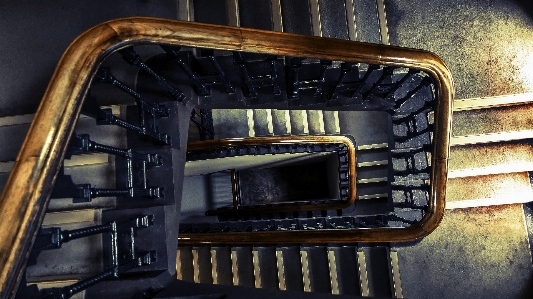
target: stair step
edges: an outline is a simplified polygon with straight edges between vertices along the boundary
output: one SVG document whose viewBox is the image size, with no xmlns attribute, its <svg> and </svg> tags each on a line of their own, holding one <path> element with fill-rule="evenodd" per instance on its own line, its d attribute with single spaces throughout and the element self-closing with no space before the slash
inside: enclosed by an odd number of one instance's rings
<svg viewBox="0 0 533 299">
<path fill-rule="evenodd" d="M 177 263 L 176 267 L 177 271 L 177 279 L 190 282 L 194 282 L 194 268 L 193 261 L 192 246 L 182 246 L 178 247 L 176 263 Z"/>
<path fill-rule="evenodd" d="M 348 134 L 354 137 L 358 145 L 364 145 L 388 143 L 388 124 L 389 122 L 387 113 L 378 111 L 339 111 L 338 114 L 341 134 Z"/>
<path fill-rule="evenodd" d="M 367 267 L 367 263 L 365 253 L 363 250 L 358 250 L 356 255 L 359 283 L 360 290 L 361 296 L 366 296 L 366 297 L 370 296 L 369 280 Z"/>
<path fill-rule="evenodd" d="M 61 249 L 51 250 L 45 250 L 40 253 L 37 259 L 37 264 L 27 266 L 27 277 L 28 281 L 50 280 L 51 277 L 69 277 L 73 278 L 78 277 L 87 277 L 99 273 L 103 271 L 103 258 L 102 239 L 100 235 L 94 235 L 62 244 Z M 61 227 L 62 230 L 71 230 L 101 224 L 101 209 L 86 209 L 84 210 L 76 210 L 57 212 L 47 212 L 43 220 L 43 227 Z M 56 262 L 61 260 L 61 264 Z"/>
<path fill-rule="evenodd" d="M 199 247 L 179 246 L 177 263 L 178 279 L 200 283 L 206 283 L 236 285 L 276 290 L 292 290 L 317 293 L 327 293 L 356 296 L 384 296 L 388 298 L 394 293 L 394 298 L 402 298 L 401 280 L 399 274 L 399 264 L 398 253 L 386 247 L 373 247 L 337 246 L 309 245 L 299 246 L 241 246 L 235 247 L 227 246 Z"/>
<path fill-rule="evenodd" d="M 283 258 L 283 266 L 285 277 L 285 282 L 286 290 L 291 291 L 304 291 L 303 283 L 302 268 L 300 252 L 300 248 L 296 246 L 290 246 L 288 247 L 282 247 L 278 250 L 281 250 Z"/>
<path fill-rule="evenodd" d="M 0 139 L 9 141 L 4 143 L 0 152 L 0 162 L 7 162 L 15 160 L 26 135 L 32 120 L 35 114 L 27 114 L 25 115 L 2 117 L 0 119 Z M 95 126 L 95 120 L 91 118 L 81 115 L 76 125 L 75 130 L 78 134 L 87 134 L 91 135 L 91 139 L 103 144 L 118 147 L 125 147 L 125 131 L 117 126 Z M 120 116 L 120 106 L 110 106 L 105 108 L 111 108 L 115 116 Z"/>
<path fill-rule="evenodd" d="M 291 135 L 296 135 L 294 136 L 303 135 L 309 135 L 309 125 L 307 111 L 305 110 L 289 110 L 291 127 Z"/>
<path fill-rule="evenodd" d="M 192 9 L 194 16 L 193 20 L 196 22 L 215 24 L 224 25 L 228 25 L 230 17 L 229 17 L 227 12 L 229 11 L 225 0 L 192 0 Z"/>
<path fill-rule="evenodd" d="M 390 258 L 389 261 L 389 272 L 391 276 L 391 282 L 392 292 L 393 298 L 403 298 L 403 292 L 401 280 L 399 263 L 398 252 L 396 251 L 390 251 L 389 254 Z"/>
<path fill-rule="evenodd" d="M 192 248 L 194 278 L 193 278 L 195 283 L 209 283 L 209 284 L 213 283 L 212 268 L 211 251 L 209 247 L 205 246 L 200 246 Z"/>
<path fill-rule="evenodd" d="M 273 132 L 275 136 L 281 136 L 290 135 L 291 131 L 291 127 L 290 114 L 289 110 L 282 110 L 272 109 L 272 116 Z"/>
<path fill-rule="evenodd" d="M 15 160 L 21 147 L 27 132 L 30 126 L 29 122 L 24 124 L 6 125 L 0 127 L 0 136 L 1 140 L 9 140 L 9 142 L 4 142 L 2 146 L 2 150 L 0 152 L 0 161 L 6 162 Z M 9 118 L 10 121 L 13 118 Z"/>
<path fill-rule="evenodd" d="M 233 284 L 235 285 L 251 287 L 255 287 L 255 280 L 253 262 L 253 258 L 252 247 L 248 246 L 243 247 L 233 247 L 231 254 L 233 274 L 234 275 Z"/>
<path fill-rule="evenodd" d="M 310 291 L 314 292 L 325 293 L 331 293 L 332 289 L 331 290 L 330 270 L 328 256 L 328 249 L 324 246 L 312 246 L 314 247 L 302 248 L 307 254 L 310 287 Z"/>
<path fill-rule="evenodd" d="M 307 119 L 309 134 L 312 135 L 323 135 L 326 133 L 325 130 L 324 115 L 322 110 L 307 110 Z"/>
<path fill-rule="evenodd" d="M 533 274 L 527 231 L 524 226 L 524 212 L 522 204 L 448 210 L 437 229 L 416 244 L 394 244 L 393 250 L 397 251 L 401 275 L 403 295 L 407 298 L 521 298 L 523 293 L 528 280 Z M 439 283 L 435 283 L 432 278 L 439 278 Z M 517 288 L 508 285 L 523 286 Z"/>
<path fill-rule="evenodd" d="M 253 109 L 253 118 L 254 122 L 253 126 L 255 137 L 266 136 L 270 136 L 274 135 L 272 109 Z"/>
<path fill-rule="evenodd" d="M 233 198 L 232 189 L 231 174 L 228 172 L 219 172 L 214 174 L 204 175 L 188 176 L 184 177 L 184 186 L 182 194 L 183 199 L 181 209 L 181 221 L 190 223 L 195 221 L 203 218 L 207 209 L 216 209 L 225 206 L 232 206 Z"/>
<path fill-rule="evenodd" d="M 331 250 L 328 250 L 327 253 L 328 259 L 328 263 L 330 278 L 331 293 L 336 295 L 340 294 L 339 286 L 338 267 L 336 259 L 336 255 L 335 251 Z"/>
<path fill-rule="evenodd" d="M 376 0 L 363 0 L 361 1 L 353 1 L 353 6 L 355 18 L 356 36 L 356 40 L 359 41 L 373 43 L 382 43 L 380 29 Z"/>
<path fill-rule="evenodd" d="M 255 247 L 255 251 L 257 252 L 257 269 L 255 269 L 256 274 L 260 279 L 260 288 L 273 289 L 277 290 L 280 289 L 279 285 L 278 276 L 279 278 L 277 263 L 276 251 L 276 247 L 272 246 L 267 247 Z"/>
<path fill-rule="evenodd" d="M 533 171 L 533 147 L 529 144 L 483 144 L 481 145 L 455 146 L 451 148 L 449 167 L 450 171 L 448 175 L 449 179 L 453 178 L 505 173 Z"/>
<path fill-rule="evenodd" d="M 453 114 L 452 145 L 458 145 L 484 143 L 531 138 L 533 135 L 533 105 L 527 104 L 522 105 L 517 105 L 482 109 L 458 111 Z"/>
<path fill-rule="evenodd" d="M 309 1 L 310 0 L 281 0 L 281 12 L 283 23 L 283 32 L 293 33 L 307 35 L 313 35 L 313 31 Z"/>
<path fill-rule="evenodd" d="M 337 282 L 339 294 L 348 295 L 361 295 L 359 279 L 357 256 L 357 250 L 355 246 L 344 246 L 340 247 L 334 247 L 329 250 L 335 254 L 335 259 L 337 274 Z"/>
<path fill-rule="evenodd" d="M 239 14 L 239 22 L 241 27 L 260 29 L 267 30 L 273 30 L 272 13 L 271 5 L 270 0 L 238 0 Z"/>
<path fill-rule="evenodd" d="M 249 109 L 213 109 L 212 111 L 214 132 L 215 134 L 215 139 L 232 138 L 252 137 L 255 136 L 253 122 L 253 110 Z"/>
<path fill-rule="evenodd" d="M 339 120 L 338 111 L 323 111 L 324 122 L 324 128 L 325 134 L 332 135 L 337 135 L 341 134 Z"/>
<path fill-rule="evenodd" d="M 517 105 L 528 104 L 533 101 L 533 92 L 528 92 L 530 93 L 514 94 L 497 96 L 489 97 L 476 98 L 462 99 L 455 99 L 453 104 L 453 108 L 454 112 L 466 110 L 487 109 L 491 108 Z"/>
<path fill-rule="evenodd" d="M 531 201 L 533 193 L 528 172 L 520 172 L 518 173 L 509 173 L 469 177 L 465 177 L 453 178 L 448 181 L 447 190 L 446 209 L 450 209 L 465 208 L 483 206 L 490 206 L 506 204 L 523 203 Z"/>
<path fill-rule="evenodd" d="M 347 21 L 347 10 L 345 6 L 345 0 L 316 0 L 318 4 L 320 16 L 321 32 L 320 36 L 341 39 L 349 39 L 349 33 Z"/>
<path fill-rule="evenodd" d="M 388 298 L 392 297 L 390 285 L 389 248 L 385 247 L 371 247 L 362 249 L 365 254 L 367 275 L 368 280 L 369 296 Z"/>
<path fill-rule="evenodd" d="M 213 265 L 214 272 L 213 277 L 213 283 L 216 284 L 229 285 L 233 285 L 232 261 L 231 258 L 231 247 L 224 247 L 222 246 L 218 247 L 216 246 L 211 248 L 211 253 Z"/>
<path fill-rule="evenodd" d="M 283 30 L 282 18 L 281 5 L 281 0 L 271 0 L 272 17 L 273 29 L 275 31 L 282 32 Z"/>
</svg>

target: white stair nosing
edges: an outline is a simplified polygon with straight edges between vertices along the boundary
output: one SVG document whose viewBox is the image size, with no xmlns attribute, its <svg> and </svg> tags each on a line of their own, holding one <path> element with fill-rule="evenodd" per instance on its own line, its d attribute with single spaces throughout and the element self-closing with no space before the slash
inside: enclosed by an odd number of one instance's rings
<svg viewBox="0 0 533 299">
<path fill-rule="evenodd" d="M 378 16 L 380 34 L 381 36 L 381 40 L 382 44 L 386 45 L 390 45 L 388 29 L 386 17 L 386 10 L 384 0 L 376 0 Z"/>
<path fill-rule="evenodd" d="M 273 29 L 274 31 L 283 32 L 283 22 L 281 8 L 281 0 L 271 0 L 272 20 L 273 25 Z"/>
<path fill-rule="evenodd" d="M 284 267 L 283 252 L 282 250 L 276 250 L 276 262 L 278 277 L 278 284 L 279 290 L 286 290 L 285 273 Z"/>
<path fill-rule="evenodd" d="M 508 196 L 500 197 L 487 198 L 467 200 L 447 201 L 445 205 L 445 209 L 449 210 L 456 209 L 470 208 L 490 206 L 504 205 L 513 204 L 521 204 L 526 203 L 532 200 L 531 194 L 530 196 L 513 196 L 512 199 Z"/>
<path fill-rule="evenodd" d="M 328 256 L 328 267 L 329 265 L 330 278 L 331 292 L 336 295 L 340 294 L 339 286 L 338 271 L 336 263 L 336 259 L 335 252 L 334 250 L 328 250 L 327 254 Z"/>
<path fill-rule="evenodd" d="M 528 139 L 533 138 L 533 130 L 522 130 L 518 131 L 509 131 L 505 132 L 491 133 L 475 135 L 452 136 L 450 140 L 450 145 L 453 146 L 467 145 L 480 144 L 492 143 L 517 140 Z"/>
<path fill-rule="evenodd" d="M 268 132 L 271 135 L 275 134 L 274 133 L 273 124 L 272 109 L 266 109 L 267 116 Z"/>
<path fill-rule="evenodd" d="M 188 21 L 192 21 L 191 19 L 190 0 L 178 0 L 177 3 L 178 20 Z"/>
<path fill-rule="evenodd" d="M 109 155 L 105 153 L 88 153 L 86 154 L 74 155 L 69 159 L 64 159 L 64 167 L 72 167 L 90 165 L 105 164 L 109 163 Z M 0 162 L 0 173 L 10 173 L 16 161 L 7 161 L 5 162 Z"/>
<path fill-rule="evenodd" d="M 10 116 L 0 117 L 0 127 L 18 125 L 31 123 L 35 115 L 36 114 L 22 114 L 24 115 L 20 115 Z"/>
<path fill-rule="evenodd" d="M 377 166 L 388 165 L 388 160 L 381 160 L 377 161 L 363 162 L 358 162 L 357 165 L 358 168 L 365 167 L 370 167 Z"/>
<path fill-rule="evenodd" d="M 492 108 L 506 106 L 525 104 L 533 102 L 533 92 L 528 93 L 507 95 L 490 97 L 486 97 L 454 100 L 453 105 L 453 112 L 460 111 L 471 110 Z"/>
<path fill-rule="evenodd" d="M 301 249 L 300 253 L 302 276 L 303 291 L 306 292 L 311 292 L 312 290 L 310 280 L 309 266 L 308 255 L 307 251 Z"/>
<path fill-rule="evenodd" d="M 376 199 L 387 198 L 388 196 L 388 194 L 384 193 L 380 194 L 376 194 L 364 195 L 357 196 L 357 200 L 367 200 Z"/>
<path fill-rule="evenodd" d="M 239 9 L 238 0 L 229 0 L 227 1 L 226 2 L 227 8 L 228 24 L 229 26 L 233 26 L 240 27 Z"/>
<path fill-rule="evenodd" d="M 62 225 L 66 224 L 75 223 L 89 223 L 94 224 L 97 217 L 97 210 L 93 209 L 82 209 L 80 210 L 72 210 L 64 211 L 50 212 L 46 213 L 42 223 L 43 228 L 44 227 Z"/>
<path fill-rule="evenodd" d="M 368 297 L 370 294 L 370 289 L 369 287 L 368 276 L 366 258 L 365 253 L 362 251 L 357 251 L 356 253 L 357 257 L 358 271 L 359 277 L 360 291 L 360 295 L 363 296 Z"/>
<path fill-rule="evenodd" d="M 254 118 L 254 111 L 251 109 L 247 109 L 247 116 L 248 132 L 249 132 L 247 137 L 255 137 L 255 133 L 254 124 L 255 123 Z"/>
<path fill-rule="evenodd" d="M 288 110 L 284 110 L 285 112 L 285 121 L 287 132 L 287 134 L 290 134 L 292 132 L 292 128 L 290 116 L 290 111 Z"/>
<path fill-rule="evenodd" d="M 398 252 L 394 251 L 389 251 L 389 264 L 391 276 L 391 289 L 393 296 L 393 298 L 404 298 L 403 293 L 400 272 L 399 267 L 399 263 Z"/>
<path fill-rule="evenodd" d="M 387 182 L 388 180 L 388 178 L 386 177 L 382 177 L 380 178 L 375 178 L 361 179 L 357 180 L 357 184 L 363 184 L 374 183 Z"/>
<path fill-rule="evenodd" d="M 0 173 L 7 173 L 11 172 L 11 171 L 13 167 L 15 162 L 13 161 L 7 161 L 5 162 L 0 162 Z"/>
<path fill-rule="evenodd" d="M 533 171 L 533 162 L 523 163 L 522 163 L 498 165 L 476 168 L 463 169 L 451 170 L 448 174 L 448 179 L 478 176 L 511 173 L 524 172 Z"/>
<path fill-rule="evenodd" d="M 313 35 L 316 36 L 322 37 L 322 27 L 320 17 L 320 8 L 319 1 L 317 0 L 309 0 L 310 9 L 311 15 L 311 20 Z"/>
<path fill-rule="evenodd" d="M 355 15 L 354 0 L 345 0 L 345 9 L 347 13 L 346 12 L 347 24 L 348 30 L 349 40 L 356 41 L 357 35 L 355 17 Z"/>
<path fill-rule="evenodd" d="M 307 110 L 301 110 L 302 115 L 303 129 L 303 133 L 307 135 L 309 134 L 309 130 L 308 115 Z"/>
<path fill-rule="evenodd" d="M 377 144 L 361 145 L 357 146 L 357 150 L 363 150 L 380 149 L 384 149 L 388 148 L 388 143 L 381 143 Z"/>
</svg>

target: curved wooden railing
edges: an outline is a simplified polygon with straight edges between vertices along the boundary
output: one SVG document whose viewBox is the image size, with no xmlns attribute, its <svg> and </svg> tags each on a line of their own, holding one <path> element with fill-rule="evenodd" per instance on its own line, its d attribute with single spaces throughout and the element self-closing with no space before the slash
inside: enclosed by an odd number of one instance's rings
<svg viewBox="0 0 533 299">
<path fill-rule="evenodd" d="M 344 145 L 347 151 L 348 176 L 348 194 L 346 199 L 338 200 L 328 203 L 317 203 L 306 205 L 295 205 L 291 206 L 283 205 L 273 205 L 266 207 L 226 210 L 217 210 L 205 212 L 209 216 L 224 214 L 223 211 L 230 215 L 262 213 L 273 213 L 301 211 L 345 209 L 355 203 L 356 197 L 356 149 L 355 145 L 350 138 L 343 136 L 270 136 L 272 137 L 234 138 L 192 142 L 188 143 L 187 148 L 188 153 L 192 152 L 226 148 L 259 146 L 272 145 L 293 145 L 316 144 L 340 144 Z"/>
<path fill-rule="evenodd" d="M 387 241 L 392 242 L 413 240 L 425 236 L 437 227 L 443 215 L 448 164 L 453 88 L 450 72 L 440 58 L 429 52 L 395 47 L 274 32 L 151 18 L 136 17 L 110 21 L 93 27 L 78 37 L 68 48 L 59 62 L 33 121 L 0 199 L 0 289 L 2 298 L 13 296 L 24 269 L 31 248 L 44 216 L 54 182 L 65 154 L 67 145 L 81 110 L 82 104 L 95 72 L 106 57 L 118 50 L 134 44 L 165 44 L 200 47 L 216 49 L 348 61 L 357 61 L 374 64 L 402 66 L 420 69 L 434 78 L 438 96 L 438 106 L 435 113 L 434 149 L 432 155 L 432 170 L 429 208 L 422 221 L 410 227 L 397 229 L 391 228 L 335 231 L 269 232 L 270 236 L 276 236 L 278 242 L 315 242 L 333 237 L 340 242 L 355 241 Z M 266 233 L 244 234 L 240 232 L 221 235 L 204 234 L 197 236 L 207 243 L 212 242 L 213 238 L 223 242 L 248 243 L 259 238 L 264 244 Z M 190 237 L 184 236 L 181 240 L 186 241 Z"/>
</svg>

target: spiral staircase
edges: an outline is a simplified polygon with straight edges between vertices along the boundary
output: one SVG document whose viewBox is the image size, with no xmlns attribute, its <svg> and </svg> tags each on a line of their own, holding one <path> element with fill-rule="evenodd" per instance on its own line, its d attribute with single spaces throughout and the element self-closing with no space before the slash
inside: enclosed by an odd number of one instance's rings
<svg viewBox="0 0 533 299">
<path fill-rule="evenodd" d="M 65 45 L 90 25 L 116 17 L 142 15 L 373 43 L 429 48 L 448 61 L 455 79 L 457 96 L 454 101 L 445 214 L 439 226 L 424 239 L 407 242 L 392 240 L 320 242 L 310 237 L 307 241 L 222 241 L 188 240 L 195 233 L 219 234 L 260 230 L 271 224 L 281 231 L 296 228 L 309 231 L 338 227 L 372 229 L 386 225 L 402 227 L 417 222 L 425 215 L 411 206 L 399 206 L 387 184 L 392 163 L 390 119 L 386 111 L 355 111 L 343 102 L 326 108 L 316 97 L 322 70 L 342 71 L 343 65 L 315 59 L 295 61 L 250 53 L 239 63 L 239 56 L 219 50 L 188 50 L 141 46 L 124 49 L 106 59 L 95 76 L 59 173 L 16 298 L 251 298 L 328 298 L 439 298 L 527 298 L 532 294 L 531 236 L 532 218 L 530 170 L 533 166 L 531 146 L 531 75 L 527 75 L 527 50 L 533 43 L 522 31 L 530 32 L 533 17 L 528 3 L 498 4 L 485 13 L 477 3 L 463 8 L 456 1 L 433 6 L 432 13 L 443 21 L 449 14 L 456 15 L 459 24 L 471 24 L 465 11 L 499 20 L 503 11 L 508 12 L 512 38 L 524 36 L 524 46 L 515 51 L 526 58 L 503 70 L 504 62 L 494 64 L 499 75 L 486 75 L 496 84 L 488 91 L 466 80 L 480 66 L 457 58 L 455 51 L 434 45 L 432 39 L 457 28 L 437 28 L 417 8 L 407 11 L 399 1 L 308 1 L 182 0 L 157 7 L 150 3 L 121 4 L 104 14 L 101 3 L 39 7 L 48 14 L 35 18 L 28 12 L 21 13 L 28 25 L 64 28 L 64 35 L 49 32 L 47 45 Z M 236 196 L 246 197 L 246 170 L 263 171 L 266 165 L 288 166 L 324 160 L 325 153 L 304 153 L 297 164 L 288 157 L 296 148 L 277 148 L 267 153 L 278 160 L 262 160 L 260 155 L 236 158 L 219 150 L 200 153 L 201 158 L 193 159 L 181 149 L 219 139 L 271 140 L 279 138 L 311 140 L 322 136 L 352 136 L 357 157 L 356 208 L 319 209 L 311 212 L 265 212 L 265 216 L 235 215 Z M 5 45 L 23 45 L 30 57 L 4 66 L 2 78 L 5 109 L 0 110 L 0 135 L 4 141 L 0 155 L 0 186 L 5 186 L 42 95 L 24 96 L 20 105 L 15 99 L 16 88 L 40 88 L 50 80 L 33 69 L 57 62 L 59 51 L 54 58 L 42 57 L 49 48 L 39 49 L 9 33 Z M 253 84 L 254 72 L 265 71 L 269 80 L 289 69 L 300 69 L 299 99 L 284 94 L 296 90 L 289 77 L 283 77 L 280 93 L 289 100 L 280 100 L 273 82 Z M 81 10 L 95 12 L 95 19 L 82 18 L 70 29 L 57 19 L 65 13 L 76 23 L 72 14 Z M 265 171 L 260 181 L 273 192 L 279 172 L 267 177 Z M 15 19 L 24 6 L 6 5 L 7 21 Z M 200 163 L 215 158 L 220 165 L 216 171 Z M 399 69 L 391 80 L 398 83 L 409 71 Z M 457 32 L 475 46 L 474 32 Z M 363 65 L 359 74 L 371 73 L 372 64 Z M 414 28 L 423 28 L 431 33 L 421 37 Z M 380 66 L 374 84 L 387 72 Z M 242 77 L 252 84 L 231 85 Z M 209 70 L 209 76 L 200 77 L 198 69 Z M 22 83 L 10 73 L 26 75 Z M 215 211 L 216 216 L 205 218 L 205 211 Z M 213 93 L 202 97 L 202 86 Z M 495 52 L 501 45 L 495 42 L 490 49 Z M 230 224 L 216 226 L 212 219 Z M 160 106 L 163 96 L 172 100 Z M 243 68 L 252 73 L 247 80 Z M 14 60 L 20 54 L 10 50 Z M 31 60 L 43 61 L 37 67 Z M 250 96 L 256 89 L 259 97 Z"/>
</svg>

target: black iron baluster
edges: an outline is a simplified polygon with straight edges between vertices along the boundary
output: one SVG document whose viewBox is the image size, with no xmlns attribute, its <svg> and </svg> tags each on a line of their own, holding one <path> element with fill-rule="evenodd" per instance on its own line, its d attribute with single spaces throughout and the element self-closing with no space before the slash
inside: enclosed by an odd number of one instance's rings
<svg viewBox="0 0 533 299">
<path fill-rule="evenodd" d="M 133 47 L 129 47 L 119 51 L 125 61 L 129 63 L 130 65 L 134 65 L 140 68 L 150 75 L 151 77 L 155 79 L 158 84 L 169 92 L 170 94 L 176 101 L 183 102 L 186 98 L 185 94 L 177 88 L 168 83 L 165 78 L 159 75 L 143 62 L 139 55 L 136 52 Z"/>
<path fill-rule="evenodd" d="M 364 81 L 359 79 L 359 65 L 354 63 L 348 62 L 342 62 L 340 69 L 341 73 L 340 73 L 338 78 L 335 83 L 335 86 L 329 98 L 330 101 L 338 99 L 340 93 L 347 91 L 355 90 L 365 83 Z M 357 80 L 355 81 L 346 81 L 346 76 L 352 72 L 356 74 Z"/>
<path fill-rule="evenodd" d="M 381 75 L 379 79 L 374 83 L 373 83 L 371 88 L 367 91 L 362 94 L 363 100 L 371 99 L 371 95 L 385 99 L 387 95 L 389 95 L 394 88 L 397 87 L 397 83 L 392 82 L 393 73 L 395 68 L 393 67 L 384 67 Z"/>
<path fill-rule="evenodd" d="M 389 214 L 391 215 L 387 215 L 388 221 L 396 221 L 405 223 L 410 225 L 414 225 L 414 224 L 418 223 L 418 221 L 410 220 L 404 218 L 393 214 Z"/>
<path fill-rule="evenodd" d="M 154 224 L 154 220 L 153 215 L 144 215 L 135 218 L 129 221 L 121 222 L 113 222 L 103 225 L 92 226 L 74 230 L 62 230 L 57 227 L 41 229 L 37 237 L 37 241 L 32 252 L 32 257 L 34 261 L 41 251 L 60 248 L 63 243 L 89 236 L 104 233 L 110 233 L 111 238 L 109 239 L 111 243 L 109 247 L 110 265 L 104 272 L 62 288 L 58 288 L 44 289 L 40 291 L 41 298 L 62 299 L 70 298 L 75 294 L 80 292 L 104 280 L 111 278 L 117 278 L 122 274 L 134 268 L 152 264 L 157 261 L 157 254 L 155 250 L 138 253 L 136 252 L 135 243 L 135 233 L 137 228 L 146 228 Z M 121 253 L 131 256 L 130 260 L 120 265 L 118 261 L 119 251 L 117 240 L 117 233 L 119 228 L 125 228 L 125 230 L 130 232 L 129 237 L 131 241 L 126 253 Z"/>
<path fill-rule="evenodd" d="M 244 79 L 244 84 L 246 85 L 248 93 L 248 97 L 254 98 L 257 97 L 257 91 L 256 93 L 255 87 L 246 67 L 244 59 L 241 52 L 234 52 L 234 63 L 238 65 L 242 75 Z"/>
<path fill-rule="evenodd" d="M 395 84 L 393 88 L 391 88 L 388 92 L 383 95 L 383 98 L 386 98 L 390 96 L 392 97 L 399 88 L 410 79 L 414 77 L 414 75 L 418 74 L 421 72 L 415 69 L 409 69 L 408 71 L 401 79 L 394 83 Z"/>
<path fill-rule="evenodd" d="M 215 74 L 198 75 L 197 72 L 193 71 L 188 62 L 190 59 L 194 59 L 194 57 L 191 58 L 191 52 L 180 51 L 180 47 L 165 46 L 161 46 L 164 51 L 175 61 L 176 61 L 189 77 L 197 92 L 201 96 L 210 96 L 210 86 L 223 85 L 226 93 L 235 93 L 235 88 L 228 78 L 214 55 L 207 55 L 208 59 L 216 70 Z"/>
<path fill-rule="evenodd" d="M 73 134 L 70 142 L 69 147 L 70 154 L 86 152 L 94 152 L 94 151 L 106 153 L 114 155 L 121 156 L 127 159 L 132 159 L 139 160 L 145 162 L 150 166 L 158 166 L 162 165 L 162 161 L 160 156 L 156 154 L 143 154 L 135 152 L 130 149 L 122 149 L 111 146 L 98 143 L 91 140 L 89 134 Z"/>
<path fill-rule="evenodd" d="M 433 107 L 432 102 L 425 102 L 423 106 L 415 111 L 412 112 L 406 115 L 402 116 L 393 115 L 391 119 L 391 121 L 394 125 L 398 125 L 402 123 L 407 122 L 414 117 L 419 114 L 425 112 L 425 113 L 429 113 Z"/>
<path fill-rule="evenodd" d="M 270 74 L 261 76 L 253 77 L 250 75 L 247 67 L 246 62 L 241 52 L 233 52 L 234 63 L 239 67 L 242 76 L 247 89 L 245 96 L 252 98 L 258 98 L 257 89 L 263 87 L 272 86 L 272 93 L 275 95 L 280 95 L 281 91 L 279 85 L 276 67 L 276 63 L 277 59 L 275 56 L 267 56 L 266 60 L 262 61 L 262 63 L 268 62 L 270 69 Z"/>
<path fill-rule="evenodd" d="M 351 95 L 350 98 L 353 98 L 353 96 L 361 91 L 364 85 L 365 86 L 366 85 L 369 78 L 373 73 L 380 69 L 380 66 L 378 65 L 369 65 L 367 70 L 364 75 L 360 80 L 363 84 L 359 84 L 353 89 L 349 91 L 351 91 Z"/>
<path fill-rule="evenodd" d="M 99 68 L 95 77 L 100 82 L 110 84 L 119 88 L 135 98 L 139 111 L 139 120 L 140 126 L 136 126 L 113 116 L 109 110 L 101 112 L 96 109 L 94 104 L 89 103 L 84 105 L 85 111 L 90 115 L 94 115 L 100 119 L 102 123 L 110 123 L 118 125 L 137 132 L 142 135 L 148 136 L 164 144 L 171 144 L 170 135 L 159 133 L 157 125 L 157 118 L 164 117 L 168 117 L 171 110 L 164 105 L 150 102 L 137 92 L 120 81 L 113 76 L 109 68 Z M 151 120 L 147 122 L 147 113 Z"/>
<path fill-rule="evenodd" d="M 432 82 L 431 78 L 429 76 L 425 76 L 421 81 L 416 87 L 408 92 L 405 96 L 400 99 L 397 100 L 394 106 L 394 109 L 399 109 L 411 98 L 419 91 L 423 88 L 428 86 L 433 83 Z"/>
<path fill-rule="evenodd" d="M 315 96 L 319 96 L 323 94 L 325 87 L 326 71 L 329 66 L 331 66 L 332 62 L 331 60 L 320 60 L 321 69 L 318 78 L 306 81 L 300 80 L 300 70 L 302 66 L 302 60 L 305 58 L 298 57 L 294 57 L 290 59 L 290 68 L 292 80 L 292 89 L 290 93 L 290 98 L 297 99 L 299 96 L 299 91 L 303 89 L 315 89 Z"/>
<path fill-rule="evenodd" d="M 192 109 L 190 119 L 197 127 L 199 131 L 200 140 L 206 140 L 214 138 L 214 133 L 212 117 L 210 109 L 200 109 L 200 114 L 197 113 L 196 109 Z M 200 122 L 195 118 L 200 115 Z"/>
<path fill-rule="evenodd" d="M 70 176 L 64 175 L 64 168 L 62 167 L 59 174 L 51 196 L 53 198 L 73 198 L 73 202 L 90 202 L 93 198 L 118 196 L 160 198 L 164 196 L 163 187 L 158 187 L 148 186 L 147 179 L 147 166 L 162 166 L 162 158 L 157 154 L 145 154 L 136 152 L 130 149 L 122 149 L 98 143 L 91 140 L 88 134 L 73 134 L 66 154 L 66 158 L 70 158 L 73 154 L 96 151 L 123 157 L 126 164 L 127 188 L 123 189 L 114 189 L 92 188 L 90 184 L 74 184 Z M 138 170 L 141 181 L 137 183 L 134 179 L 134 172 L 136 171 L 133 166 L 133 160 L 139 161 L 142 169 Z"/>
<path fill-rule="evenodd" d="M 302 62 L 303 58 L 299 57 L 292 57 L 289 62 L 290 66 L 290 77 L 292 77 L 292 89 L 290 93 L 289 93 L 291 98 L 298 98 L 299 94 L 299 90 L 301 86 L 301 82 L 299 79 L 299 72 L 302 65 Z"/>
<path fill-rule="evenodd" d="M 141 102 L 151 108 L 158 117 L 168 117 L 169 113 L 169 109 L 163 105 L 150 102 L 137 92 L 133 89 L 129 87 L 119 80 L 112 74 L 110 69 L 106 67 L 101 67 L 97 72 L 95 78 L 100 82 L 110 84 L 119 88 L 134 97 L 137 101 Z"/>
</svg>

